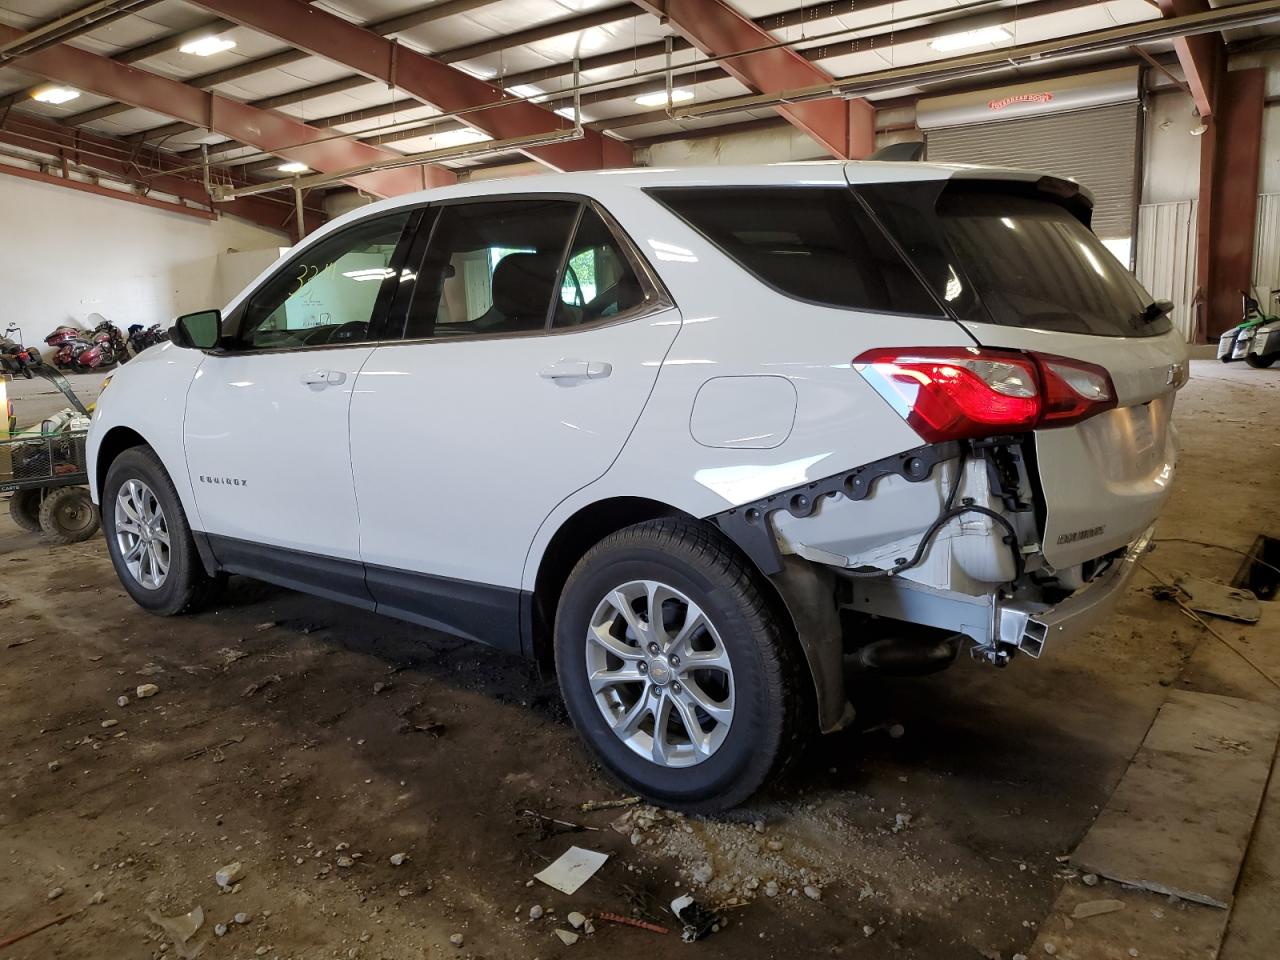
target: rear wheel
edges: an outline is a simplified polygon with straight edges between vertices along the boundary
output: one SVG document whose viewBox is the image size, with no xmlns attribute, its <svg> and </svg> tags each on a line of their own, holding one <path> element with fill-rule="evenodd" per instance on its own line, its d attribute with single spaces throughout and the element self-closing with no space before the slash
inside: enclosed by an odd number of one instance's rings
<svg viewBox="0 0 1280 960">
<path fill-rule="evenodd" d="M 44 534 L 56 543 L 69 544 L 88 540 L 99 528 L 99 517 L 88 490 L 82 487 L 67 486 L 54 489 L 45 496 L 39 507 L 39 525 Z"/>
<path fill-rule="evenodd" d="M 9 511 L 12 519 L 16 525 L 27 532 L 36 533 L 41 532 L 40 517 L 40 490 L 36 489 L 14 491 L 9 502 Z"/>
<path fill-rule="evenodd" d="M 563 591 L 556 620 L 555 653 L 560 687 L 574 724 L 608 768 L 632 790 L 662 804 L 696 812 L 720 811 L 743 803 L 782 768 L 801 743 L 803 702 L 798 652 L 776 617 L 757 575 L 721 535 L 696 522 L 670 519 L 645 523 L 616 532 L 591 549 L 576 566 Z"/>
<path fill-rule="evenodd" d="M 174 483 L 150 447 L 135 447 L 122 452 L 110 465 L 102 491 L 103 520 L 110 556 L 121 583 L 140 606 L 164 617 L 194 610 L 211 600 L 222 578 L 208 576 L 202 565 Z"/>
<path fill-rule="evenodd" d="M 1280 356 L 1280 353 L 1272 353 L 1264 355 L 1256 355 L 1252 354 L 1246 357 L 1246 361 L 1251 367 L 1258 368 L 1270 368 Z"/>
</svg>

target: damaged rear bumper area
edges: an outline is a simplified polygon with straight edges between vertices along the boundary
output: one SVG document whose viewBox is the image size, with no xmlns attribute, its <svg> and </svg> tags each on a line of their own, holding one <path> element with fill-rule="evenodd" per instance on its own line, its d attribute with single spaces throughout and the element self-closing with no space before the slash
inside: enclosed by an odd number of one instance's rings
<svg viewBox="0 0 1280 960">
<path fill-rule="evenodd" d="M 961 633 L 974 641 L 973 655 L 998 664 L 1006 663 L 1015 651 L 1038 658 L 1048 644 L 1082 636 L 1093 627 L 1125 589 L 1142 555 L 1148 550 L 1153 534 L 1153 526 L 1098 571 L 1085 585 L 1055 604 L 1016 595 L 1008 598 L 993 594 L 973 596 L 935 589 L 899 578 L 858 580 L 853 582 L 853 598 L 847 608 L 857 611 Z"/>
</svg>

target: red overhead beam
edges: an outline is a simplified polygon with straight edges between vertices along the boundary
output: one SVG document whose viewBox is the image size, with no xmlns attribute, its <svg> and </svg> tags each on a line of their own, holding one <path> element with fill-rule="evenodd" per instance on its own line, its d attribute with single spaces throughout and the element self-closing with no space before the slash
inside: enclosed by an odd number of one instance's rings
<svg viewBox="0 0 1280 960">
<path fill-rule="evenodd" d="M 708 56 L 724 57 L 739 51 L 755 51 L 721 61 L 721 66 L 740 82 L 758 94 L 820 85 L 831 81 L 832 77 L 789 46 L 761 49 L 779 42 L 771 33 L 721 0 L 634 0 L 641 8 L 671 23 L 680 34 Z M 775 108 L 795 126 L 807 133 L 837 158 L 861 159 L 875 151 L 874 108 L 866 101 L 834 98 L 804 103 L 779 105 Z"/>
<path fill-rule="evenodd" d="M 267 34 L 401 90 L 447 113 L 504 101 L 503 91 L 466 73 L 299 0 L 194 0 L 197 4 L 235 22 Z M 630 148 L 595 131 L 585 131 L 582 139 L 524 150 L 526 154 L 558 170 L 583 170 L 632 165 Z M 496 139 L 523 137 L 565 128 L 566 121 L 543 107 L 517 99 L 504 105 L 468 113 L 463 120 Z"/>
<path fill-rule="evenodd" d="M 166 172 L 166 167 L 180 166 L 180 162 L 147 152 L 109 137 L 67 128 L 57 123 L 29 115 L 10 112 L 0 127 L 0 142 L 98 172 L 113 180 L 136 185 L 144 191 L 154 191 L 203 205 L 210 215 L 225 212 L 273 230 L 290 231 L 294 213 L 293 205 L 263 196 L 245 197 L 214 205 L 201 180 Z M 318 227 L 324 220 L 316 210 L 307 210 L 308 230 Z M 139 195 L 104 188 L 104 194 L 122 199 L 138 199 Z"/>
<path fill-rule="evenodd" d="M 1212 116 L 1216 105 L 1215 86 L 1219 74 L 1225 70 L 1225 49 L 1221 34 L 1214 33 L 1176 38 L 1173 43 L 1197 109 L 1201 117 L 1206 120 Z M 1202 12 L 1210 10 L 1210 4 L 1205 0 L 1157 0 L 1160 10 L 1166 18 Z"/>
<path fill-rule="evenodd" d="M 68 176 L 59 176 L 16 166 L 6 162 L 0 162 L 0 173 L 51 185 L 142 205 L 205 220 L 217 220 L 217 215 L 206 208 L 189 206 L 172 201 L 167 201 L 122 190 L 104 187 L 98 184 L 74 179 Z"/>
<path fill-rule="evenodd" d="M 321 173 L 333 173 L 403 156 L 398 153 L 344 137 L 334 138 L 332 131 L 314 127 L 280 113 L 254 107 L 63 44 L 29 55 L 22 63 L 26 71 L 138 107 L 160 113 L 230 137 L 283 158 L 298 161 Z M 384 198 L 453 182 L 457 178 L 444 168 L 424 166 L 374 172 L 347 178 L 346 183 Z M 0 24 L 0 42 L 22 36 L 21 31 Z"/>
</svg>

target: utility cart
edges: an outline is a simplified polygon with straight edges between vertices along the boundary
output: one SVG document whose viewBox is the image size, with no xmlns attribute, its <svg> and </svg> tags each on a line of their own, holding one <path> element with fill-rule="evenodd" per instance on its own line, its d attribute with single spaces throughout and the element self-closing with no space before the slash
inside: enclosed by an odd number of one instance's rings
<svg viewBox="0 0 1280 960">
<path fill-rule="evenodd" d="M 0 494 L 10 493 L 9 509 L 14 522 L 24 530 L 43 533 L 55 542 L 66 544 L 87 540 L 99 529 L 99 517 L 89 495 L 86 450 L 86 440 L 89 412 L 60 373 L 47 365 L 32 368 L 35 376 L 47 379 L 57 387 L 68 400 L 71 409 L 24 431 L 16 431 L 11 403 L 7 399 L 7 378 L 0 378 L 0 414 L 3 418 L 0 433 Z"/>
</svg>

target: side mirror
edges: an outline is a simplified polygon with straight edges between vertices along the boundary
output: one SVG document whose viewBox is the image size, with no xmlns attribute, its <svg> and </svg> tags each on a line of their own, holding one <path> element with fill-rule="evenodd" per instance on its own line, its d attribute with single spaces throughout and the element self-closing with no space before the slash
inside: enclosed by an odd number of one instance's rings
<svg viewBox="0 0 1280 960">
<path fill-rule="evenodd" d="M 191 349 L 210 350 L 217 346 L 221 338 L 222 317 L 219 310 L 214 309 L 188 314 L 177 318 L 169 339 L 178 346 Z"/>
</svg>

